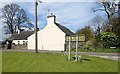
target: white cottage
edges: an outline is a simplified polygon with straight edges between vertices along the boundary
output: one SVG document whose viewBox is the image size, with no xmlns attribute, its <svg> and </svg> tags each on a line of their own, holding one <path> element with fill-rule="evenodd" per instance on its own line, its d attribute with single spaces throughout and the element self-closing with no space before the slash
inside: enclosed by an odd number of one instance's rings
<svg viewBox="0 0 120 74">
<path fill-rule="evenodd" d="M 7 40 L 9 41 L 7 42 L 11 42 L 16 45 L 22 45 L 27 44 L 27 38 L 35 32 L 31 31 L 22 31 L 24 32 L 20 32 L 12 34 Z"/>
<path fill-rule="evenodd" d="M 52 14 L 48 16 L 47 17 L 48 24 L 42 29 L 37 32 L 38 34 L 37 33 L 38 37 L 38 50 L 45 50 L 60 51 L 65 51 L 65 37 L 68 36 L 74 35 L 74 33 L 70 31 L 70 30 L 63 26 L 55 22 L 56 18 L 56 16 Z M 35 50 L 35 34 L 32 34 L 32 35 L 28 37 L 28 50 Z"/>
</svg>

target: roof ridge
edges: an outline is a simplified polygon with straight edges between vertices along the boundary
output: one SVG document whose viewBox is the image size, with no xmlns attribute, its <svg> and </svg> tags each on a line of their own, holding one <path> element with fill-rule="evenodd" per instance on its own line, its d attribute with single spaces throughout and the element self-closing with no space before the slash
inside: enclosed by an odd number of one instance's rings
<svg viewBox="0 0 120 74">
<path fill-rule="evenodd" d="M 62 25 L 60 25 L 60 24 L 55 22 L 56 25 L 65 33 L 69 36 L 74 35 L 76 35 L 74 33 L 67 28 Z"/>
</svg>

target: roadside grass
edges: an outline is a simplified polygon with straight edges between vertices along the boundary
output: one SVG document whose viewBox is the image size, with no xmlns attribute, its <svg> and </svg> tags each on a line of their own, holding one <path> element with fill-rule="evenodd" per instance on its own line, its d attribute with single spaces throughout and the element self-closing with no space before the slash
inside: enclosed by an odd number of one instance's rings
<svg viewBox="0 0 120 74">
<path fill-rule="evenodd" d="M 83 52 L 99 52 L 112 53 L 120 53 L 120 48 L 112 49 L 104 49 L 106 48 L 102 49 L 104 48 L 91 49 L 87 50 L 88 49 L 79 48 L 78 51 Z M 72 49 L 72 51 L 76 51 L 76 49 Z"/>
<path fill-rule="evenodd" d="M 2 51 L 0 51 L 0 73 L 2 73 Z"/>
<path fill-rule="evenodd" d="M 81 62 L 76 62 L 72 59 L 71 61 L 67 61 L 65 56 L 61 56 L 64 54 L 56 54 L 42 53 L 26 52 L 11 52 L 13 51 L 9 52 L 5 51 L 2 54 L 2 72 L 118 72 L 118 62 L 116 61 L 100 58 L 94 57 L 83 55 L 82 54 L 82 58 L 85 59 Z M 74 56 L 73 54 L 72 56 Z"/>
</svg>

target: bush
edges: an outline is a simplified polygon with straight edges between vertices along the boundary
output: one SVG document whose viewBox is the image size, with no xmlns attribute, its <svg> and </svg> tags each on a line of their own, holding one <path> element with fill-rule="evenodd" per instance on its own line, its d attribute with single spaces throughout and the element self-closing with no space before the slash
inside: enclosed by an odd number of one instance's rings
<svg viewBox="0 0 120 74">
<path fill-rule="evenodd" d="M 100 45 L 101 43 L 103 47 L 108 48 L 112 46 L 117 46 L 118 42 L 117 44 L 117 37 L 114 33 L 110 32 L 104 32 L 96 36 L 97 41 Z"/>
<path fill-rule="evenodd" d="M 83 49 L 90 50 L 92 49 L 93 42 L 92 41 L 88 41 L 84 44 Z"/>
</svg>

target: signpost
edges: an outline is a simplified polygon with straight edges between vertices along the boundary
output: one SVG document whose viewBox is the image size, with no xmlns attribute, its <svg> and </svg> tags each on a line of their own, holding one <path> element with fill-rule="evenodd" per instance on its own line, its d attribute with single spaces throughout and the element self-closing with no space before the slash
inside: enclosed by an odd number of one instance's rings
<svg viewBox="0 0 120 74">
<path fill-rule="evenodd" d="M 69 50 L 68 57 L 68 61 L 70 61 L 70 56 L 71 44 L 71 36 L 69 36 Z"/>
<path fill-rule="evenodd" d="M 78 60 L 78 36 L 76 36 L 76 63 Z"/>
<path fill-rule="evenodd" d="M 86 35 L 82 34 L 78 36 L 78 40 L 80 42 L 85 42 L 85 36 Z M 71 36 L 71 41 L 74 41 L 72 42 L 76 41 L 76 38 L 77 36 L 73 36 L 72 38 Z M 66 41 L 69 41 L 69 36 L 66 36 Z"/>
</svg>

